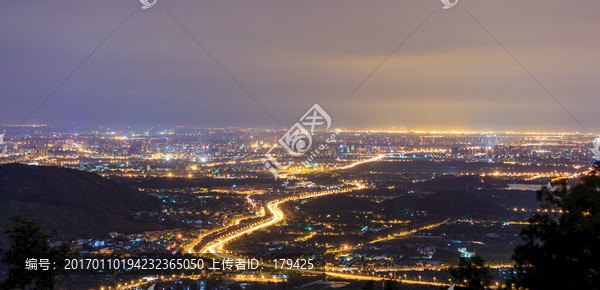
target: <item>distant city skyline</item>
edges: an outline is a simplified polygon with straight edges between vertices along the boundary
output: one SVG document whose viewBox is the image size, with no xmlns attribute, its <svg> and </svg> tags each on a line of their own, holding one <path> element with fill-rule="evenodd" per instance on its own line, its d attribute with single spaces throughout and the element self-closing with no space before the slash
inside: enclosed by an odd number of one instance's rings
<svg viewBox="0 0 600 290">
<path fill-rule="evenodd" d="M 127 135 L 129 134 L 152 133 L 183 130 L 188 131 L 223 130 L 259 131 L 286 132 L 288 128 L 266 127 L 215 126 L 211 127 L 207 127 L 187 125 L 167 125 L 163 124 L 153 125 L 120 125 L 108 126 L 104 125 L 88 126 L 78 126 L 72 127 L 49 124 L 26 124 L 22 125 L 10 124 L 0 124 L 0 129 L 4 129 L 3 134 L 9 133 L 9 135 L 15 134 L 20 135 L 28 133 L 28 130 L 34 129 L 40 132 L 45 132 L 60 131 L 66 133 L 70 132 L 79 133 L 94 131 L 105 133 L 110 132 Z M 331 132 L 338 131 L 346 133 L 356 132 L 367 133 L 400 134 L 432 134 L 455 135 L 499 134 L 518 135 L 571 135 L 588 136 L 592 137 L 596 136 L 597 132 L 572 131 L 548 130 L 484 130 L 462 129 L 458 128 L 450 129 L 431 128 L 431 129 L 399 127 L 368 127 L 362 128 L 336 127 L 328 130 L 318 130 L 319 133 Z"/>
<path fill-rule="evenodd" d="M 4 39 L 0 52 L 0 124 L 46 124 L 69 128 L 105 126 L 138 127 L 183 125 L 194 127 L 288 128 L 313 104 L 318 103 L 330 113 L 335 128 L 406 128 L 410 130 L 533 131 L 556 132 L 600 132 L 600 117 L 597 113 L 600 65 L 600 39 L 595 37 L 600 3 L 585 1 L 522 1 L 483 2 L 463 0 L 451 9 L 443 10 L 440 0 L 367 2 L 356 0 L 281 2 L 258 0 L 243 2 L 158 1 L 151 9 L 141 10 L 139 1 L 107 1 L 85 2 L 68 0 L 55 3 L 9 2 L 0 11 L 0 33 Z"/>
</svg>

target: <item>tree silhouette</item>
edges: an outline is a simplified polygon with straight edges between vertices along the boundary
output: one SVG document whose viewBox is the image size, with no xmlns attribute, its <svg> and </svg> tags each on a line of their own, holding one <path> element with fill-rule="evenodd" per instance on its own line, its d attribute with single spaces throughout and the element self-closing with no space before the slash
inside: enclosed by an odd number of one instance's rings
<svg viewBox="0 0 600 290">
<path fill-rule="evenodd" d="M 69 257 L 71 250 L 69 243 L 51 247 L 49 243 L 50 234 L 46 233 L 38 222 L 34 219 L 18 216 L 12 218 L 14 224 L 5 227 L 5 233 L 9 236 L 11 248 L 5 252 L 1 260 L 4 263 L 8 266 L 9 270 L 6 280 L 0 284 L 0 289 L 21 289 L 34 287 L 36 289 L 54 289 L 56 285 L 60 282 L 59 278 L 68 274 L 64 269 L 64 260 Z M 47 259 L 51 263 L 46 271 L 39 266 L 37 270 L 30 270 L 26 269 L 26 259 L 36 259 L 37 262 L 41 259 Z"/>
<path fill-rule="evenodd" d="M 460 258 L 459 262 L 458 267 L 450 269 L 450 273 L 454 279 L 456 285 L 463 285 L 462 289 L 485 289 L 485 287 L 489 286 L 491 282 L 492 276 L 488 267 L 485 268 L 484 261 L 480 256 L 475 256 L 470 258 Z"/>
<path fill-rule="evenodd" d="M 531 289 L 598 289 L 600 284 L 600 178 L 593 171 L 589 176 L 582 177 L 581 183 L 570 188 L 565 180 L 555 183 L 552 189 L 545 186 L 537 193 L 538 200 L 543 201 L 543 207 L 547 212 L 535 215 L 529 219 L 529 225 L 522 230 L 521 237 L 526 244 L 515 247 L 513 258 L 515 262 L 515 270 L 513 275 L 507 282 L 510 286 L 523 287 Z"/>
</svg>

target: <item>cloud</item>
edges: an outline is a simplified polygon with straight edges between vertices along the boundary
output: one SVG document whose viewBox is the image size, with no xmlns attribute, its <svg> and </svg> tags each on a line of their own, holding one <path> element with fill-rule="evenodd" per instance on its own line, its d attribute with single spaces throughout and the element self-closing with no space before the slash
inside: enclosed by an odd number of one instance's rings
<svg viewBox="0 0 600 290">
<path fill-rule="evenodd" d="M 292 124 L 311 104 L 318 103 L 330 112 L 337 126 L 404 126 L 433 128 L 455 126 L 474 129 L 500 129 L 581 130 L 560 107 L 464 10 L 469 10 L 568 110 L 590 129 L 599 129 L 600 119 L 593 110 L 600 84 L 595 79 L 600 70 L 599 41 L 594 30 L 600 24 L 597 15 L 600 3 L 585 1 L 461 1 L 452 9 L 442 10 L 440 1 L 370 1 L 356 0 L 264 1 L 159 1 L 153 8 L 141 11 L 139 1 L 86 1 L 34 2 L 13 1 L 5 4 L 0 12 L 0 31 L 4 40 L 0 50 L 0 80 L 0 107 L 5 108 L 0 117 L 2 123 L 17 123 L 27 114 L 89 54 L 132 10 L 136 12 L 34 115 L 30 121 L 58 124 L 94 125 L 98 124 L 123 125 L 187 124 L 201 126 L 253 126 L 276 127 L 276 123 L 167 14 L 167 9 L 284 124 Z M 432 11 L 436 11 L 349 100 L 345 97 Z"/>
</svg>

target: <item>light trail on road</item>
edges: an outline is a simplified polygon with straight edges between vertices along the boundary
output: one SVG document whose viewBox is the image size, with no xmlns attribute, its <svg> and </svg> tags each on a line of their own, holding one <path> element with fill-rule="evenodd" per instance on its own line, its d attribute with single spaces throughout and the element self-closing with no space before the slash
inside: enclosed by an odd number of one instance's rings
<svg viewBox="0 0 600 290">
<path fill-rule="evenodd" d="M 340 190 L 330 190 L 317 192 L 294 197 L 290 197 L 272 201 L 267 204 L 267 208 L 271 213 L 272 217 L 264 221 L 250 225 L 232 232 L 227 235 L 209 243 L 202 250 L 201 255 L 208 254 L 223 259 L 236 257 L 234 255 L 219 253 L 227 243 L 245 234 L 253 232 L 260 229 L 268 227 L 285 219 L 284 213 L 279 209 L 279 205 L 289 201 L 313 198 L 328 195 L 349 192 L 366 188 L 365 185 L 355 182 L 355 188 Z M 354 280 L 362 280 L 381 281 L 388 280 L 411 284 L 438 286 L 450 286 L 450 284 L 432 281 L 411 280 L 405 279 L 394 279 L 386 277 L 380 277 L 355 274 L 350 274 L 314 269 L 315 270 L 297 269 L 286 269 L 286 270 L 311 274 L 324 275 L 343 279 Z M 368 242 L 370 244 L 381 241 L 398 238 L 424 229 L 429 229 L 448 222 L 448 219 L 440 223 L 432 224 L 418 229 L 400 233 L 391 236 Z M 371 162 L 379 161 L 390 154 L 381 154 L 365 160 L 358 161 L 338 168 L 336 170 L 352 168 L 359 165 Z M 185 252 L 193 253 L 193 247 L 199 243 L 202 238 L 214 233 L 226 230 L 236 225 L 229 224 L 230 226 L 221 227 L 203 235 L 197 239 L 195 243 L 187 248 Z M 137 287 L 151 282 L 133 281 L 128 285 L 118 285 L 117 289 L 121 289 Z M 165 281 L 170 281 L 185 277 L 187 278 L 202 277 L 198 275 L 182 275 L 178 277 L 174 275 L 171 277 L 162 277 L 158 280 Z M 510 265 L 497 264 L 499 265 L 490 265 L 491 268 L 505 267 Z M 273 269 L 274 265 L 266 264 L 262 265 Z"/>
<path fill-rule="evenodd" d="M 265 217 L 264 207 L 262 207 L 259 215 L 248 215 L 233 219 L 228 224 L 228 225 L 211 230 L 199 236 L 187 246 L 184 249 L 183 253 L 194 253 L 194 248 L 206 237 L 220 231 L 224 231 L 230 227 L 239 225 L 243 220 L 260 217 Z M 254 207 L 257 205 L 250 199 L 250 194 L 246 196 L 246 201 Z"/>
<path fill-rule="evenodd" d="M 405 231 L 395 234 L 390 235 L 386 237 L 376 239 L 368 242 L 355 245 L 351 247 L 343 247 L 339 249 L 329 250 L 328 249 L 327 253 L 331 253 L 347 251 L 353 250 L 354 248 L 369 244 L 373 244 L 379 242 L 397 239 L 420 231 L 432 229 L 440 226 L 449 222 L 452 219 L 446 219 L 444 221 L 420 227 L 416 229 Z"/>
<path fill-rule="evenodd" d="M 386 154 L 381 154 L 379 155 L 365 160 L 357 161 L 353 163 L 343 166 L 337 169 L 345 170 L 343 169 L 349 169 L 359 165 L 371 162 L 378 161 L 382 159 L 388 155 Z"/>
<path fill-rule="evenodd" d="M 289 201 L 305 199 L 318 197 L 327 195 L 343 193 L 366 188 L 366 186 L 359 183 L 355 183 L 355 187 L 350 189 L 338 190 L 329 190 L 292 197 L 285 198 L 269 202 L 267 205 L 268 210 L 271 212 L 272 216 L 271 218 L 261 223 L 254 224 L 232 232 L 231 234 L 211 243 L 207 244 L 202 250 L 201 253 L 208 253 L 218 255 L 218 251 L 223 249 L 223 246 L 228 242 L 243 235 L 274 224 L 284 219 L 284 213 L 279 209 L 279 205 Z"/>
</svg>

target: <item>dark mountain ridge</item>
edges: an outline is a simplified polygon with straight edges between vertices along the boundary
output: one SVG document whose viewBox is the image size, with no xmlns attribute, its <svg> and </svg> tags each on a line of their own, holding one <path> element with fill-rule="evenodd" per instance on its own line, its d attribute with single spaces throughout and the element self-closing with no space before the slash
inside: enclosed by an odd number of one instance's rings
<svg viewBox="0 0 600 290">
<path fill-rule="evenodd" d="M 109 180 L 96 174 L 83 171 L 64 168 L 45 166 L 31 166 L 13 163 L 0 166 L 0 222 L 3 226 L 8 222 L 10 217 L 20 213 L 25 216 L 37 218 L 47 231 L 57 230 L 66 235 L 74 235 L 78 233 L 85 232 L 95 235 L 99 235 L 114 231 L 121 232 L 131 232 L 164 228 L 161 224 L 144 223 L 134 220 L 131 214 L 140 211 L 160 211 L 160 200 L 115 181 Z"/>
</svg>

